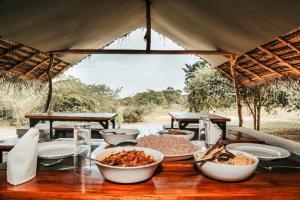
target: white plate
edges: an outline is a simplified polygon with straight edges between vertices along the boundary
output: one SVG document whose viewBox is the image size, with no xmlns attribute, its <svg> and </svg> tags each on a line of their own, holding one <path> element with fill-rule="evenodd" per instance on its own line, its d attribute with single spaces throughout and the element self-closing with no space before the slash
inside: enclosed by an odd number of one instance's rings
<svg viewBox="0 0 300 200">
<path fill-rule="evenodd" d="M 70 156 L 72 156 L 74 153 L 74 147 L 73 143 L 68 142 L 64 142 L 54 141 L 52 142 L 48 142 L 40 143 L 38 146 L 38 157 L 44 159 L 57 159 L 64 158 Z"/>
<path fill-rule="evenodd" d="M 290 156 L 290 152 L 282 148 L 277 147 L 269 145 L 260 144 L 250 143 L 234 143 L 226 146 L 227 149 L 230 150 L 236 150 L 241 151 L 252 154 L 253 155 L 257 157 L 261 160 L 272 160 L 285 158 Z"/>
<path fill-rule="evenodd" d="M 193 156 L 192 152 L 191 154 L 174 155 L 165 155 L 164 157 L 164 161 L 174 161 L 185 160 L 193 157 Z M 205 148 L 205 143 L 202 141 L 192 140 L 194 141 L 191 141 L 194 145 L 198 147 L 199 150 Z"/>
</svg>

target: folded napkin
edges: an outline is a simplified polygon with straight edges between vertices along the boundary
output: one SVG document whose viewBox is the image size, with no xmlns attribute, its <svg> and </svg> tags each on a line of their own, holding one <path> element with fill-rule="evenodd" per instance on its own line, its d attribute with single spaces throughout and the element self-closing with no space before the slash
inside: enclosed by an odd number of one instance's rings
<svg viewBox="0 0 300 200">
<path fill-rule="evenodd" d="M 35 128 L 30 128 L 23 136 L 20 140 L 15 146 L 8 154 L 7 159 L 7 180 L 9 184 L 16 185 L 21 184 L 30 180 L 36 176 L 37 160 L 37 151 L 39 135 L 39 130 Z"/>
<path fill-rule="evenodd" d="M 209 124 L 210 128 L 209 127 L 209 131 L 205 137 L 206 139 L 206 143 L 209 144 L 215 144 L 222 136 L 222 131 L 218 126 L 217 124 L 213 124 L 210 120 Z"/>
</svg>

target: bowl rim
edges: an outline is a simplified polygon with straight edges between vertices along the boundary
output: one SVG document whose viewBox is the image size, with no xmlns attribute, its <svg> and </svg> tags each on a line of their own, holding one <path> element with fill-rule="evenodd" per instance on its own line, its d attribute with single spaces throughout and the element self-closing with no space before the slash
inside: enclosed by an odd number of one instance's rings
<svg viewBox="0 0 300 200">
<path fill-rule="evenodd" d="M 126 167 L 118 166 L 112 166 L 100 163 L 100 161 L 96 160 L 99 162 L 95 162 L 97 166 L 98 165 L 114 169 L 127 169 L 125 170 L 132 169 L 139 169 L 153 166 L 158 164 L 164 160 L 164 157 L 163 153 L 154 149 L 143 147 L 138 147 L 129 146 L 125 147 L 117 147 L 106 149 L 101 150 L 101 151 L 96 153 L 96 158 L 101 152 L 101 154 L 107 151 L 115 149 L 125 149 L 127 148 L 132 149 L 134 150 L 135 148 L 143 150 L 143 149 L 147 149 L 153 151 L 157 152 L 156 153 L 160 154 L 161 158 L 161 159 L 151 164 L 139 166 Z"/>
<path fill-rule="evenodd" d="M 115 135 L 128 135 L 126 136 L 131 135 L 139 135 L 140 133 L 139 129 L 131 129 L 122 128 L 118 129 L 107 129 L 99 130 L 99 133 L 102 135 L 108 136 Z M 115 130 L 124 130 L 135 131 L 137 132 L 132 132 L 128 134 L 122 134 L 118 133 L 114 134 L 108 134 L 105 132 L 110 132 Z"/>
<path fill-rule="evenodd" d="M 174 136 L 187 136 L 195 134 L 195 132 L 193 131 L 188 130 L 174 129 L 163 129 L 165 130 L 160 130 L 159 132 L 162 136 L 162 134 Z M 168 131 L 171 130 L 178 130 L 188 133 L 186 134 L 177 134 L 179 135 L 173 134 L 169 134 Z"/>
<path fill-rule="evenodd" d="M 209 161 L 205 162 L 210 164 L 217 165 L 231 167 L 245 167 L 258 165 L 259 161 L 259 159 L 255 156 L 246 152 L 235 150 L 228 150 L 231 152 L 235 154 L 238 153 L 244 154 L 245 156 L 249 157 L 255 161 L 255 163 L 247 165 L 231 165 L 223 163 L 217 163 Z M 202 152 L 204 151 L 200 149 L 200 150 L 197 151 L 193 153 L 194 160 L 197 161 L 196 156 L 195 156 L 197 152 Z M 202 165 L 203 166 L 206 164 Z"/>
</svg>

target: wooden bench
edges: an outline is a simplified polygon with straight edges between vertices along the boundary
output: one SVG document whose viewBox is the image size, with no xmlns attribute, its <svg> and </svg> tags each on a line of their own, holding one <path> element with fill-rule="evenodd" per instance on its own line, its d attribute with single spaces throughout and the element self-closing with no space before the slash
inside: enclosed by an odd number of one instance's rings
<svg viewBox="0 0 300 200">
<path fill-rule="evenodd" d="M 224 144 L 228 144 L 233 142 L 233 140 L 236 144 L 238 142 L 242 143 L 246 142 L 261 143 L 265 143 L 264 140 L 259 139 L 237 130 L 231 128 L 227 128 L 226 132 L 226 139 L 224 142 Z M 197 124 L 190 124 L 183 130 L 187 130 L 194 131 L 195 133 L 193 140 L 197 140 L 198 139 L 199 129 L 199 125 Z M 167 124 L 165 124 L 164 126 L 163 124 L 163 129 L 171 129 L 171 125 Z M 178 125 L 174 125 L 174 128 L 177 129 L 179 128 Z"/>
<path fill-rule="evenodd" d="M 53 128 L 55 135 L 56 138 L 73 138 L 73 136 L 74 124 L 70 124 L 72 123 L 68 124 L 55 124 L 54 123 Z M 94 138 L 102 138 L 100 134 L 99 133 L 100 130 L 103 130 L 103 127 L 98 123 L 90 123 L 91 125 L 91 137 Z"/>
</svg>

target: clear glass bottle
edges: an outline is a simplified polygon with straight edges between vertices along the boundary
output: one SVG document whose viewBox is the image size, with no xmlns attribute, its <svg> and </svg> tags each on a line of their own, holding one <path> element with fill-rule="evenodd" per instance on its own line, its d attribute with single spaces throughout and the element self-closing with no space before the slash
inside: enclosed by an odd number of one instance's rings
<svg viewBox="0 0 300 200">
<path fill-rule="evenodd" d="M 200 116 L 199 121 L 199 125 L 198 140 L 201 141 L 205 141 L 205 124 L 204 117 L 202 116 Z"/>
<path fill-rule="evenodd" d="M 75 125 L 74 130 L 74 145 L 75 149 L 74 156 L 74 173 L 77 174 L 89 174 L 91 169 L 91 162 L 89 158 L 91 154 L 91 132 L 90 125 Z"/>
<path fill-rule="evenodd" d="M 208 116 L 209 115 L 205 115 L 203 118 L 205 130 L 205 142 L 206 146 L 210 147 L 212 145 L 211 142 L 211 130 L 210 123 L 211 125 L 210 120 Z"/>
</svg>

